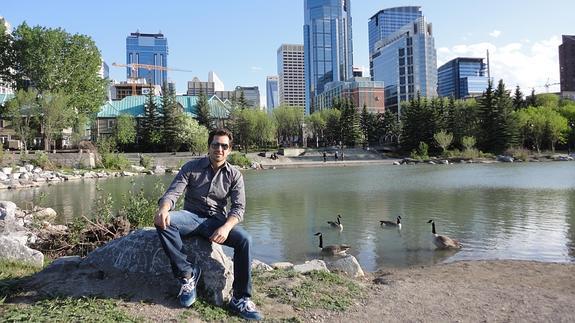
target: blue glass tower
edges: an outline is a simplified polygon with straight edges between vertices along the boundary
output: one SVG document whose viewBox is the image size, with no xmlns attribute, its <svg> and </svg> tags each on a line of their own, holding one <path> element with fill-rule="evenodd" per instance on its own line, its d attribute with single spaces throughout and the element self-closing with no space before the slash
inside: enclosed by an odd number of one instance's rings
<svg viewBox="0 0 575 323">
<path fill-rule="evenodd" d="M 484 92 L 488 85 L 488 78 L 486 75 L 486 65 L 483 61 L 483 58 L 472 58 L 458 57 L 442 65 L 438 70 L 438 95 L 442 97 L 449 97 L 453 96 L 456 100 L 470 97 L 480 96 Z"/>
<path fill-rule="evenodd" d="M 267 109 L 268 113 L 272 113 L 271 112 L 275 107 L 279 106 L 278 83 L 279 81 L 277 76 L 268 76 L 266 79 L 266 93 Z"/>
<path fill-rule="evenodd" d="M 129 35 L 126 39 L 126 60 L 127 64 L 143 64 L 167 68 L 167 59 L 168 51 L 167 40 L 162 33 L 154 34 L 148 34 L 136 32 Z M 167 80 L 167 70 L 139 68 L 135 70 L 127 67 L 127 78 L 144 78 L 150 84 L 162 86 Z"/>
<path fill-rule="evenodd" d="M 306 100 L 306 115 L 314 112 L 314 97 L 323 92 L 326 84 L 333 81 L 345 81 L 353 76 L 352 22 L 350 8 L 350 0 L 304 0 L 304 60 Z"/>
<path fill-rule="evenodd" d="M 436 54 L 431 24 L 426 22 L 425 17 L 420 17 L 379 41 L 375 45 L 375 50 L 373 56 L 373 80 L 378 81 L 383 81 L 385 85 L 385 108 L 400 114 L 401 102 L 414 98 L 418 93 L 425 97 L 433 97 L 437 95 L 437 69 Z"/>
<path fill-rule="evenodd" d="M 368 25 L 369 46 L 370 64 L 370 73 L 373 80 L 373 73 L 372 56 L 375 52 L 375 44 L 379 41 L 387 37 L 398 30 L 405 25 L 423 16 L 420 6 L 403 6 L 399 7 L 389 8 L 381 10 L 370 18 Z"/>
</svg>

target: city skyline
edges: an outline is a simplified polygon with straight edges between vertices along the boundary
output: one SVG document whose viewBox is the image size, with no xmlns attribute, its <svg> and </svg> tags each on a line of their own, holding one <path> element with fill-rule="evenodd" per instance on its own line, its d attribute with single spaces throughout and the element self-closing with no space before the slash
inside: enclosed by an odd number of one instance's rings
<svg viewBox="0 0 575 323">
<path fill-rule="evenodd" d="M 276 49 L 283 43 L 303 43 L 304 1 L 278 0 L 271 2 L 256 0 L 246 2 L 212 3 L 189 3 L 165 4 L 160 7 L 151 2 L 141 1 L 136 8 L 131 4 L 106 1 L 95 3 L 79 3 L 67 0 L 54 3 L 38 2 L 24 9 L 19 1 L 6 0 L 0 14 L 15 28 L 24 21 L 33 26 L 38 25 L 53 28 L 60 27 L 71 33 L 79 33 L 91 36 L 101 51 L 103 59 L 110 67 L 110 78 L 120 81 L 125 80 L 125 69 L 110 66 L 113 62 L 125 64 L 125 39 L 131 32 L 153 33 L 162 32 L 169 41 L 169 67 L 190 70 L 195 72 L 169 72 L 168 78 L 176 82 L 178 94 L 185 92 L 187 84 L 195 76 L 202 78 L 210 71 L 216 72 L 229 91 L 238 86 L 257 86 L 263 91 L 267 75 L 276 75 Z M 516 0 L 501 2 L 490 0 L 479 3 L 462 3 L 452 0 L 437 3 L 430 0 L 420 1 L 351 1 L 353 28 L 353 65 L 369 69 L 368 20 L 381 9 L 399 6 L 420 6 L 433 25 L 439 66 L 458 56 L 485 57 L 485 50 L 490 48 L 492 77 L 496 80 L 503 78 L 510 90 L 520 84 L 524 93 L 530 92 L 533 86 L 537 92 L 545 92 L 545 84 L 559 81 L 558 47 L 561 42 L 561 35 L 575 34 L 574 28 L 570 25 L 569 12 L 573 12 L 575 4 L 565 0 L 542 3 L 531 3 L 527 6 Z M 558 85 L 549 87 L 552 92 L 560 90 Z M 267 102 L 263 94 L 260 102 Z"/>
</svg>

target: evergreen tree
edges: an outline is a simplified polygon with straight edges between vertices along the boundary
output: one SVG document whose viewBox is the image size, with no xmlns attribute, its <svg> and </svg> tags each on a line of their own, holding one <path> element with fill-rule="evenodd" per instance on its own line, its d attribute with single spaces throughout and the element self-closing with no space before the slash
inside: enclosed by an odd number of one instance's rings
<svg viewBox="0 0 575 323">
<path fill-rule="evenodd" d="M 423 142 L 430 146 L 434 145 L 434 140 L 433 136 L 439 127 L 437 105 L 425 99 L 423 99 L 419 93 L 415 99 L 409 101 L 402 110 L 402 115 L 401 119 L 402 125 L 402 139 L 401 141 L 402 149 L 406 151 L 411 151 L 418 148 L 421 142 Z"/>
<path fill-rule="evenodd" d="M 523 94 L 520 89 L 519 85 L 517 85 L 514 93 L 513 102 L 513 107 L 515 111 L 519 110 L 525 107 L 525 101 L 523 97 Z"/>
<path fill-rule="evenodd" d="M 237 104 L 240 109 L 244 109 L 249 107 L 249 104 L 246 99 L 244 93 L 244 91 L 240 91 L 240 95 L 238 101 L 237 99 Z"/>
<path fill-rule="evenodd" d="M 504 150 L 513 146 L 517 143 L 518 137 L 518 128 L 513 111 L 513 100 L 509 91 L 506 90 L 503 80 L 500 80 L 497 88 L 494 94 L 498 115 L 497 129 L 498 135 L 496 138 L 496 144 L 493 148 L 493 152 L 503 152 Z"/>
<path fill-rule="evenodd" d="M 208 130 L 212 129 L 212 119 L 210 115 L 208 98 L 207 97 L 202 91 L 198 97 L 197 108 L 197 116 L 196 118 L 199 124 L 205 126 Z"/>
<path fill-rule="evenodd" d="M 379 137 L 383 138 L 384 142 L 395 143 L 399 143 L 399 139 L 401 134 L 401 126 L 399 121 L 397 115 L 387 108 L 379 118 Z"/>
<path fill-rule="evenodd" d="M 156 150 L 158 145 L 161 143 L 162 135 L 160 118 L 157 105 L 155 95 L 151 89 L 146 97 L 146 102 L 144 106 L 144 115 L 140 127 L 140 132 L 142 140 L 142 146 L 147 150 Z"/>
<path fill-rule="evenodd" d="M 342 144 L 353 147 L 358 143 L 361 137 L 360 122 L 360 117 L 355 107 L 351 101 L 347 99 L 342 101 L 342 112 L 340 120 L 341 138 Z"/>
<path fill-rule="evenodd" d="M 162 138 L 165 145 L 165 150 L 170 151 L 178 151 L 180 147 L 179 134 L 181 125 L 180 116 L 182 114 L 177 103 L 174 91 L 165 84 L 163 87 L 162 105 L 163 115 L 162 121 L 163 125 L 163 133 Z"/>
<path fill-rule="evenodd" d="M 479 109 L 478 113 L 479 125 L 478 142 L 477 144 L 480 150 L 487 151 L 491 151 L 492 147 L 495 147 L 497 132 L 497 121 L 498 123 L 494 92 L 493 91 L 493 85 L 490 79 L 487 88 L 479 100 Z"/>
<path fill-rule="evenodd" d="M 525 105 L 528 106 L 536 107 L 537 105 L 537 99 L 534 88 L 532 90 L 531 95 L 527 97 L 525 101 Z"/>
</svg>

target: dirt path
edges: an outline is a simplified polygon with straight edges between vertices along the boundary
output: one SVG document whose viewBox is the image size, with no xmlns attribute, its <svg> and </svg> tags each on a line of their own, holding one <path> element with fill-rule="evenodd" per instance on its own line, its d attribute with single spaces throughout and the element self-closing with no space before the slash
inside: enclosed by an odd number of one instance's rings
<svg viewBox="0 0 575 323">
<path fill-rule="evenodd" d="M 364 304 L 359 304 L 345 313 L 330 313 L 321 310 L 310 314 L 311 321 L 336 322 L 367 322 L 400 321 L 445 322 L 451 321 L 480 322 L 571 322 L 575 321 L 575 265 L 518 261 L 473 261 L 377 273 L 374 280 L 379 283 L 370 286 L 369 296 Z"/>
<path fill-rule="evenodd" d="M 367 288 L 362 302 L 355 305 L 345 312 L 336 312 L 323 310 L 294 310 L 291 306 L 275 304 L 259 304 L 268 321 L 279 321 L 296 317 L 305 322 L 497 322 L 575 322 L 575 264 L 542 263 L 526 261 L 472 261 L 388 271 L 371 274 L 363 280 Z M 180 321 L 183 317 L 187 321 L 199 322 L 198 316 L 194 314 L 182 316 L 183 309 L 157 304 L 125 303 L 126 308 L 132 313 L 153 321 Z"/>
</svg>

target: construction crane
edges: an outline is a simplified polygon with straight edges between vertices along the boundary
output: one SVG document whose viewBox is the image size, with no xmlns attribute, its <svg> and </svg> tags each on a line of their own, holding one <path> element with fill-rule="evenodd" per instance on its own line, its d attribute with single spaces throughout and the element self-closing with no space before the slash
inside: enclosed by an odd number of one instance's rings
<svg viewBox="0 0 575 323">
<path fill-rule="evenodd" d="M 562 83 L 558 82 L 550 82 L 549 78 L 548 78 L 545 84 L 537 86 L 533 86 L 532 89 L 534 90 L 536 88 L 542 88 L 544 87 L 546 91 L 546 93 L 549 93 L 549 88 L 552 86 L 559 85 Z"/>
<path fill-rule="evenodd" d="M 151 70 L 168 71 L 191 72 L 193 72 L 190 70 L 170 68 L 162 66 L 146 64 L 133 63 L 127 64 L 119 64 L 114 62 L 111 66 L 120 67 L 125 67 L 130 68 L 132 72 L 130 77 L 132 88 L 132 95 L 136 95 L 136 81 L 138 78 L 138 70 L 141 69 Z"/>
</svg>

